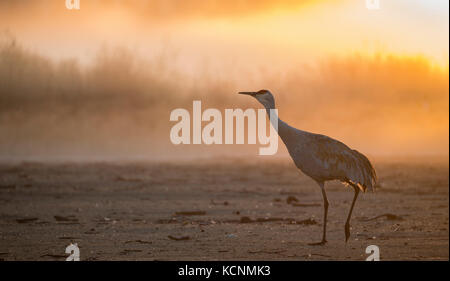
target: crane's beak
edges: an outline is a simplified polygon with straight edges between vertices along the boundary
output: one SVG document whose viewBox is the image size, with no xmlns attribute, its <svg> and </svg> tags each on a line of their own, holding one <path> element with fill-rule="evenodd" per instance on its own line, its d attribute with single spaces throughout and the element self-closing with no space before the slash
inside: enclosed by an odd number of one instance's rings
<svg viewBox="0 0 450 281">
<path fill-rule="evenodd" d="M 239 92 L 239 94 L 248 95 L 253 96 L 253 98 L 256 94 L 256 92 Z"/>
</svg>

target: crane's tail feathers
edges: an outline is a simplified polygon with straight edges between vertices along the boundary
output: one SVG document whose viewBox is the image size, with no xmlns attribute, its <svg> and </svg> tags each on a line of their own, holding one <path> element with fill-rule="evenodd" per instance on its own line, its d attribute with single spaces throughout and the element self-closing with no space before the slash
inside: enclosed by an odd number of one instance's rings
<svg viewBox="0 0 450 281">
<path fill-rule="evenodd" d="M 356 165 L 354 167 L 355 169 L 353 175 L 347 179 L 348 183 L 352 186 L 359 188 L 360 190 L 364 192 L 368 189 L 370 191 L 374 191 L 375 186 L 378 180 L 375 170 L 370 162 L 367 157 L 355 150 L 352 150 L 353 154 L 355 158 Z"/>
</svg>

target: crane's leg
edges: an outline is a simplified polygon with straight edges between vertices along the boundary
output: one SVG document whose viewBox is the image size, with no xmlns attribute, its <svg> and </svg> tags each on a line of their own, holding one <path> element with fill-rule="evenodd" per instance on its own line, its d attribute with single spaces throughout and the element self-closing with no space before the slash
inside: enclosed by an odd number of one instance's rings
<svg viewBox="0 0 450 281">
<path fill-rule="evenodd" d="M 308 245 L 323 245 L 327 242 L 326 239 L 326 232 L 327 216 L 329 201 L 328 203 L 326 192 L 324 186 L 324 182 L 320 182 L 318 183 L 321 189 L 324 203 L 324 211 L 323 228 L 323 232 L 322 241 L 317 243 L 312 243 Z"/>
<path fill-rule="evenodd" d="M 345 230 L 346 242 L 347 242 L 350 236 L 350 224 L 349 224 L 353 209 L 360 190 L 357 186 L 353 186 L 354 190 L 355 191 L 353 200 L 351 206 L 346 222 L 345 226 Z"/>
</svg>

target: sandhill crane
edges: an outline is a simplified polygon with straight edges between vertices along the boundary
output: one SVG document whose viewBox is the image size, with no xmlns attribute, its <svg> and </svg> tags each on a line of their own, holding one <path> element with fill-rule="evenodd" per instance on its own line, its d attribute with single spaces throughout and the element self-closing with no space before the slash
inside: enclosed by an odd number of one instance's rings
<svg viewBox="0 0 450 281">
<path fill-rule="evenodd" d="M 367 157 L 357 151 L 350 148 L 341 142 L 324 135 L 312 133 L 296 129 L 281 120 L 277 116 L 272 120 L 278 120 L 278 134 L 286 146 L 291 157 L 297 167 L 305 174 L 317 182 L 321 189 L 324 205 L 323 234 L 321 242 L 309 244 L 311 245 L 322 245 L 326 243 L 326 230 L 328 206 L 329 205 L 325 189 L 325 182 L 331 180 L 338 180 L 354 188 L 354 195 L 345 225 L 345 238 L 347 243 L 350 235 L 350 220 L 354 205 L 360 191 L 373 190 L 377 180 L 376 172 Z M 273 95 L 267 90 L 261 90 L 257 92 L 239 92 L 239 94 L 249 95 L 257 99 L 265 108 L 269 117 L 271 113 L 270 109 L 275 109 L 275 101 Z"/>
</svg>

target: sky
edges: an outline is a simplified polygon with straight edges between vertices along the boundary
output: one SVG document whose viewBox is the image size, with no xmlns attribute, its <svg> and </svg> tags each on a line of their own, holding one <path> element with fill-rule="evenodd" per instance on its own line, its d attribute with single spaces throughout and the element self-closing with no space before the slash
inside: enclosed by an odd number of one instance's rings
<svg viewBox="0 0 450 281">
<path fill-rule="evenodd" d="M 0 139 L 0 156 L 18 152 L 23 156 L 39 151 L 43 154 L 62 153 L 72 150 L 79 154 L 96 145 L 96 151 L 130 153 L 131 147 L 138 156 L 155 139 L 148 125 L 159 127 L 158 135 L 167 143 L 171 124 L 167 121 L 171 110 L 179 106 L 190 108 L 193 99 L 202 98 L 205 105 L 220 108 L 259 107 L 254 101 L 235 96 L 235 92 L 268 88 L 274 93 L 282 120 L 298 128 L 328 135 L 368 154 L 448 154 L 449 136 L 448 81 L 449 59 L 449 0 L 380 0 L 380 9 L 368 9 L 365 0 L 233 0 L 223 1 L 201 0 L 80 0 L 80 10 L 67 10 L 64 0 L 0 0 L 0 129 L 7 138 Z M 156 119 L 152 119 L 152 112 L 164 112 Z M 169 146 L 177 156 L 184 151 Z M 243 151 L 232 147 L 225 151 Z M 44 132 L 35 128 L 47 127 Z"/>
<path fill-rule="evenodd" d="M 81 10 L 66 10 L 64 0 L 37 0 L 33 1 L 2 1 L 0 5 L 1 11 L 0 31 L 9 31 L 29 48 L 58 59 L 72 57 L 88 62 L 95 56 L 96 51 L 104 45 L 113 46 L 127 46 L 147 57 L 168 48 L 171 55 L 177 55 L 179 65 L 187 70 L 207 61 L 218 68 L 230 61 L 245 65 L 255 65 L 287 67 L 292 60 L 308 62 L 331 55 L 341 55 L 356 52 L 364 54 L 383 52 L 414 55 L 420 53 L 439 65 L 448 66 L 449 14 L 449 0 L 380 0 L 380 10 L 367 10 L 364 0 L 323 1 L 294 1 L 290 0 L 276 1 L 269 0 L 259 1 L 250 0 L 212 1 L 203 0 L 179 1 L 133 0 L 129 1 L 81 0 Z"/>
</svg>

